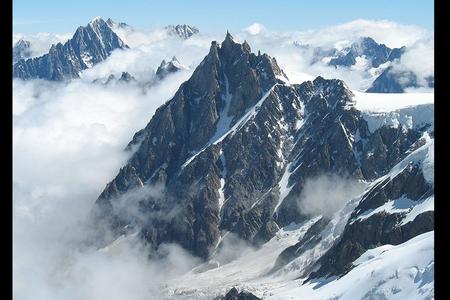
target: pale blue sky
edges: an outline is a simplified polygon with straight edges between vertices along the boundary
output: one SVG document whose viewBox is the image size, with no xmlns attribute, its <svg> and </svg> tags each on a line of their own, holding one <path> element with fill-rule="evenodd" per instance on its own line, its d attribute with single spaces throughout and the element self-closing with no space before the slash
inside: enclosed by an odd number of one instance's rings
<svg viewBox="0 0 450 300">
<path fill-rule="evenodd" d="M 117 21 L 122 21 L 138 28 L 148 28 L 173 24 L 189 24 L 197 26 L 203 32 L 220 32 L 225 30 L 236 31 L 256 22 L 261 23 L 271 30 L 289 31 L 311 29 L 315 29 L 347 22 L 360 18 L 374 20 L 389 20 L 408 25 L 416 25 L 434 32 L 434 0 L 378 0 L 374 1 L 346 0 L 337 1 L 333 0 L 282 0 L 170 0 L 158 1 L 146 0 L 40 0 L 13 0 L 13 32 L 31 34 L 39 32 L 65 33 L 74 31 L 78 26 L 86 24 L 96 16 L 109 17 Z"/>
</svg>

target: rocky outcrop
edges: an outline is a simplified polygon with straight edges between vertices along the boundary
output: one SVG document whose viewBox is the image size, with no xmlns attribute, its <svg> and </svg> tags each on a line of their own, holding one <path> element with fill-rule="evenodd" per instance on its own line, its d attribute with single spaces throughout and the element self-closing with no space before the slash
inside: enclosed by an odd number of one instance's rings
<svg viewBox="0 0 450 300">
<path fill-rule="evenodd" d="M 183 69 L 187 69 L 182 65 L 181 65 L 177 58 L 175 56 L 169 61 L 163 60 L 160 65 L 157 69 L 156 74 L 157 78 L 160 80 L 164 79 L 167 75 L 177 72 Z"/>
<path fill-rule="evenodd" d="M 395 245 L 403 243 L 420 234 L 434 230 L 434 211 L 426 211 L 418 213 L 415 217 L 408 221 L 403 221 L 414 206 L 434 195 L 434 189 L 433 184 L 427 181 L 424 177 L 420 160 L 411 159 L 398 166 L 401 170 L 380 179 L 363 196 L 359 204 L 352 213 L 340 239 L 319 261 L 316 265 L 320 266 L 317 271 L 311 274 L 310 278 L 335 275 L 341 276 L 349 271 L 353 266 L 352 262 L 369 249 L 388 244 Z"/>
<path fill-rule="evenodd" d="M 386 174 L 400 161 L 417 141 L 421 134 L 417 129 L 383 126 L 371 132 L 362 114 L 354 106 L 353 95 L 342 80 L 328 80 L 321 77 L 296 85 L 290 84 L 274 58 L 266 54 L 254 54 L 247 43 L 238 44 L 228 32 L 223 43 L 212 42 L 209 52 L 193 73 L 190 79 L 183 83 L 173 97 L 158 109 L 146 127 L 136 133 L 127 148 L 132 154 L 127 163 L 106 187 L 96 202 L 96 210 L 100 220 L 112 228 L 116 236 L 131 228 L 140 232 L 140 236 L 154 248 L 163 243 L 176 242 L 195 255 L 205 258 L 216 248 L 221 236 L 229 231 L 256 245 L 266 242 L 283 226 L 310 218 L 299 208 L 298 200 L 307 179 L 325 173 L 372 181 Z M 316 242 L 314 229 L 320 230 L 326 221 L 320 221 L 292 250 L 301 251 Z M 289 249 L 280 259 L 282 265 L 294 257 Z"/>
<path fill-rule="evenodd" d="M 106 59 L 115 49 L 124 49 L 128 47 L 111 29 L 101 18 L 97 17 L 86 26 L 78 28 L 72 38 L 63 44 L 52 45 L 48 53 L 42 56 L 18 61 L 13 67 L 13 77 L 24 79 L 38 78 L 56 81 L 78 78 L 81 71 L 91 67 L 96 64 Z"/>
<path fill-rule="evenodd" d="M 260 189 L 274 183 L 275 177 L 269 174 L 265 175 L 270 181 L 259 187 L 250 187 L 252 182 L 241 182 L 239 173 L 244 167 L 241 162 L 248 159 L 253 153 L 245 153 L 243 157 L 234 157 L 235 148 L 240 147 L 241 130 L 237 135 L 228 137 L 226 142 L 220 140 L 267 92 L 271 101 L 263 106 L 268 113 L 276 104 L 277 96 L 270 91 L 277 82 L 277 76 L 284 76 L 274 60 L 267 55 L 256 55 L 250 52 L 250 48 L 247 43 L 237 44 L 229 34 L 221 45 L 213 41 L 209 53 L 187 82 L 183 83 L 174 98 L 159 108 L 146 128 L 138 132 L 130 143 L 129 148 L 138 147 L 138 149 L 118 175 L 104 190 L 96 203 L 101 207 L 112 206 L 113 199 L 142 183 L 153 185 L 160 184 L 165 185 L 165 201 L 163 209 L 178 208 L 180 213 L 175 219 L 164 222 L 157 222 L 152 219 L 141 225 L 144 238 L 157 245 L 162 242 L 175 241 L 179 242 L 186 248 L 205 258 L 218 239 L 221 227 L 228 228 L 234 227 L 235 212 L 244 202 L 239 203 L 235 197 L 243 196 L 245 191 L 250 198 L 245 205 L 252 205 L 262 193 Z M 228 210 L 221 215 L 221 179 L 229 182 L 232 199 L 227 204 Z M 158 208 L 153 199 L 144 199 L 140 207 L 144 210 Z M 255 184 L 261 174 L 256 165 L 252 170 Z M 267 150 L 267 157 L 276 153 L 277 143 Z M 246 138 L 252 144 L 253 152 L 258 150 L 260 144 Z M 275 170 L 277 167 L 275 163 L 267 167 Z M 228 187 L 223 191 L 228 198 Z M 259 122 L 264 122 L 265 118 L 261 117 Z M 268 210 L 265 217 L 270 217 Z M 244 134 L 250 137 L 251 132 Z M 264 162 L 262 157 L 260 164 Z"/>
</svg>

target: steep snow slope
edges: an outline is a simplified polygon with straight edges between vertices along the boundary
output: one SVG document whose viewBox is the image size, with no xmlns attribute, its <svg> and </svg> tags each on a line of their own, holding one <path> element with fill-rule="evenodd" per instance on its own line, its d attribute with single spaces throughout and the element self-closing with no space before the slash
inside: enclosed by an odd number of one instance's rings
<svg viewBox="0 0 450 300">
<path fill-rule="evenodd" d="M 283 287 L 271 291 L 266 299 L 338 299 L 342 300 L 349 299 L 434 299 L 434 230 L 420 235 L 402 244 L 396 246 L 386 245 L 368 250 L 353 263 L 357 266 L 343 277 L 335 280 L 312 282 L 299 286 L 300 281 L 294 281 Z"/>
</svg>

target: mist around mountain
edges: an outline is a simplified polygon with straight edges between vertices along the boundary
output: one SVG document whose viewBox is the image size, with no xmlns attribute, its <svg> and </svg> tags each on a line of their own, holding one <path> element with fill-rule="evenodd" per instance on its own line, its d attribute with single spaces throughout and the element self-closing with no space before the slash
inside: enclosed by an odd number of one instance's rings
<svg viewBox="0 0 450 300">
<path fill-rule="evenodd" d="M 68 53 L 78 45 L 85 45 L 90 53 L 107 53 L 105 57 L 72 76 L 57 68 L 49 73 L 63 75 L 49 78 L 15 78 L 13 82 L 14 162 L 14 296 L 20 299 L 99 299 L 284 299 L 289 298 L 328 299 L 400 298 L 431 299 L 434 293 L 434 92 L 405 88 L 403 93 L 365 93 L 360 83 L 368 71 L 388 63 L 393 70 L 408 70 L 417 76 L 417 82 L 430 73 L 431 66 L 425 63 L 429 49 L 422 35 L 395 25 L 397 46 L 374 35 L 377 51 L 366 51 L 354 46 L 362 37 L 376 34 L 361 30 L 378 24 L 353 24 L 353 32 L 334 28 L 336 41 L 314 41 L 316 35 L 275 34 L 260 24 L 234 34 L 229 32 L 214 36 L 199 32 L 185 39 L 162 28 L 143 32 L 127 24 L 95 18 L 91 23 L 105 23 L 104 33 L 128 46 L 105 52 L 95 43 L 84 43 L 90 35 L 89 24 L 83 38 L 68 40 Z M 327 43 L 342 53 L 353 53 L 356 63 L 344 66 L 311 63 L 311 49 L 327 49 Z M 370 67 L 358 69 L 359 54 L 368 56 L 384 58 Z M 413 64 L 415 57 L 420 60 L 421 66 Z"/>
</svg>

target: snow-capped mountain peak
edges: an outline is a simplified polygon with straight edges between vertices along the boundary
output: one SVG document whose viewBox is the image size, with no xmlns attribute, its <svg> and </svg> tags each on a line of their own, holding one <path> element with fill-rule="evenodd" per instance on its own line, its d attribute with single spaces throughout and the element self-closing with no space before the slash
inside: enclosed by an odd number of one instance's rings
<svg viewBox="0 0 450 300">
<path fill-rule="evenodd" d="M 169 34 L 176 35 L 183 39 L 187 39 L 194 35 L 199 33 L 199 32 L 198 28 L 188 25 L 185 24 L 181 25 L 177 25 L 175 26 L 171 25 L 166 27 L 166 30 L 168 30 Z"/>
</svg>

